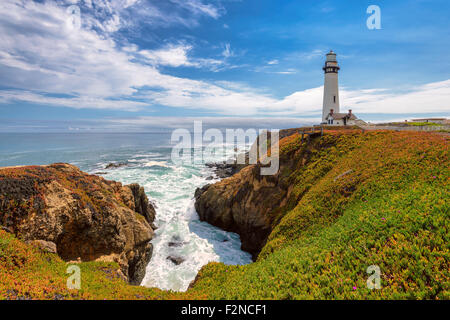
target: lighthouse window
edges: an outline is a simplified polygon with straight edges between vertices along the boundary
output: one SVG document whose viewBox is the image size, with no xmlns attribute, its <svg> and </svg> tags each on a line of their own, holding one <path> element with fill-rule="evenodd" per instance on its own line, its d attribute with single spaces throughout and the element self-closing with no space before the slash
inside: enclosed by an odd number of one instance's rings
<svg viewBox="0 0 450 320">
<path fill-rule="evenodd" d="M 336 96 L 332 97 L 334 98 L 334 103 L 336 103 Z"/>
</svg>

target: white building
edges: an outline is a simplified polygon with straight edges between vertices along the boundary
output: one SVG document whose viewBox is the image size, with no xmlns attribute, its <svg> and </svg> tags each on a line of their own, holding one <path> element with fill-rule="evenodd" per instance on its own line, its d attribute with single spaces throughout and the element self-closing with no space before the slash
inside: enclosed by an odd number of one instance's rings
<svg viewBox="0 0 450 320">
<path fill-rule="evenodd" d="M 333 125 L 355 125 L 357 118 L 350 109 L 348 113 L 340 113 L 339 91 L 338 78 L 338 74 L 340 69 L 336 57 L 336 53 L 330 51 L 326 56 L 326 61 L 323 69 L 325 73 L 324 92 L 322 121 L 322 124 Z"/>
<path fill-rule="evenodd" d="M 356 125 L 358 120 L 356 116 L 352 113 L 352 109 L 351 111 L 350 109 L 348 113 L 334 113 L 333 109 L 332 108 L 327 116 L 324 124 L 331 125 L 341 126 L 352 125 Z"/>
</svg>

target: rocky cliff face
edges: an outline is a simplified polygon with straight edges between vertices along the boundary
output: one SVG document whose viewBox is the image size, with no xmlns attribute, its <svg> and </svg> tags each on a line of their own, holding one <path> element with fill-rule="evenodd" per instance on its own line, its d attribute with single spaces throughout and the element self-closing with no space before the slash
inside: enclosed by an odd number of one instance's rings
<svg viewBox="0 0 450 320">
<path fill-rule="evenodd" d="M 266 176 L 260 174 L 261 165 L 249 165 L 242 168 L 234 175 L 215 184 L 206 186 L 195 191 L 195 207 L 200 219 L 227 231 L 239 233 L 242 243 L 242 249 L 252 254 L 254 260 L 265 245 L 267 238 L 271 232 L 275 217 L 272 212 L 285 204 L 290 192 L 287 177 L 283 172 L 289 172 L 296 163 L 293 158 L 289 152 L 280 154 L 280 168 L 277 174 Z M 280 138 L 288 137 L 295 134 L 295 131 L 289 132 L 284 130 L 280 132 Z"/>
<path fill-rule="evenodd" d="M 151 225 L 152 229 L 156 229 L 153 222 L 154 222 L 156 213 L 155 209 L 146 196 L 144 188 L 138 184 L 134 183 L 126 186 L 131 190 L 134 200 L 134 210 L 143 216 L 150 225 Z M 129 207 L 133 207 L 131 203 Z"/>
<path fill-rule="evenodd" d="M 138 185 L 124 186 L 120 183 L 106 180 L 100 177 L 86 174 L 74 166 L 66 164 L 55 164 L 47 166 L 32 166 L 0 169 L 0 224 L 25 241 L 42 243 L 51 248 L 53 242 L 59 256 L 65 260 L 78 260 L 87 261 L 98 260 L 118 262 L 122 274 L 132 284 L 139 284 L 144 276 L 146 266 L 151 259 L 152 249 L 151 241 L 153 234 L 152 225 L 155 213 L 142 188 Z"/>
<path fill-rule="evenodd" d="M 286 196 L 287 192 L 287 186 L 280 180 L 278 175 L 274 176 L 260 176 L 260 168 L 256 165 L 252 165 L 243 169 L 237 174 L 229 178 L 212 185 L 208 185 L 202 188 L 197 190 L 195 195 L 196 199 L 195 207 L 199 215 L 200 219 L 225 230 L 237 233 L 240 235 L 242 243 L 242 249 L 252 254 L 253 258 L 255 258 L 263 246 L 271 230 L 271 220 L 269 213 L 278 206 Z"/>
<path fill-rule="evenodd" d="M 196 190 L 195 197 L 195 207 L 200 219 L 227 231 L 238 233 L 241 238 L 242 250 L 249 252 L 255 260 L 262 249 L 265 245 L 270 234 L 281 218 L 283 212 L 297 203 L 313 184 L 316 177 L 308 174 L 308 166 L 314 166 L 313 162 L 318 161 L 317 154 L 335 146 L 335 140 L 320 139 L 321 133 L 317 132 L 309 136 L 305 135 L 302 140 L 300 133 L 304 128 L 280 130 L 279 135 L 279 171 L 274 175 L 261 175 L 261 164 L 243 166 L 239 167 L 236 174 L 217 183 Z M 293 192 L 293 187 L 299 181 L 294 181 L 297 171 L 303 172 L 305 176 L 305 182 L 300 192 Z M 270 146 L 270 133 L 267 139 Z M 328 166 L 324 172 L 333 168 Z"/>
</svg>

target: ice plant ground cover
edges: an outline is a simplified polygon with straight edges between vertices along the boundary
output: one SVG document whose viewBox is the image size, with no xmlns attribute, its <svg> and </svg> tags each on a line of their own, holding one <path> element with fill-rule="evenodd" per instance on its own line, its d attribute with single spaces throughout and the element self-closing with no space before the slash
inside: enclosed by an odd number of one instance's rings
<svg viewBox="0 0 450 320">
<path fill-rule="evenodd" d="M 448 135 L 414 132 L 375 131 L 363 133 L 359 130 L 326 130 L 324 137 L 318 137 L 306 144 L 297 133 L 280 140 L 280 163 L 291 161 L 292 165 L 280 172 L 280 179 L 288 183 L 292 189 L 284 205 L 270 213 L 273 229 L 256 262 L 245 266 L 229 266 L 219 263 L 211 263 L 201 269 L 194 286 L 185 293 L 176 293 L 128 285 L 115 275 L 116 265 L 94 262 L 80 264 L 82 272 L 82 287 L 80 291 L 67 290 L 66 263 L 55 255 L 40 252 L 4 231 L 0 231 L 0 298 L 87 299 L 298 299 L 449 299 L 450 277 L 449 222 L 449 168 Z M 378 265 L 381 271 L 381 290 L 367 289 L 367 268 L 371 265 Z"/>
</svg>

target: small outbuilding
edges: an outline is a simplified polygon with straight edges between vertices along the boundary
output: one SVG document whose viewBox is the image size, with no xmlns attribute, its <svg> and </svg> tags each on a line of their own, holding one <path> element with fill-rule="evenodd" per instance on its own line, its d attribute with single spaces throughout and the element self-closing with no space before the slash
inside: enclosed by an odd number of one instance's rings
<svg viewBox="0 0 450 320">
<path fill-rule="evenodd" d="M 325 119 L 327 125 L 345 126 L 348 125 L 356 125 L 356 123 L 357 117 L 353 114 L 351 109 L 348 113 L 334 113 L 334 109 L 331 109 Z"/>
</svg>

